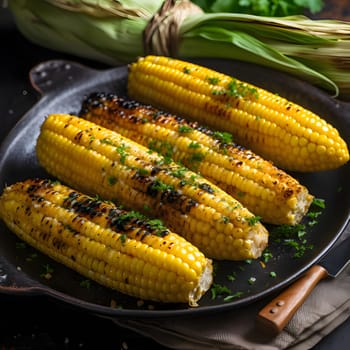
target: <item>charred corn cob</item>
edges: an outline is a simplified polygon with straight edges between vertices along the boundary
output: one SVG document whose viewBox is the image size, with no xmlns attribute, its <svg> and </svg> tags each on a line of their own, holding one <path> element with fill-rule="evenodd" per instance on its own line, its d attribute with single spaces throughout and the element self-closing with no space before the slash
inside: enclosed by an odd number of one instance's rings
<svg viewBox="0 0 350 350">
<path fill-rule="evenodd" d="M 236 198 L 253 213 L 261 217 L 264 222 L 272 224 L 283 224 L 294 225 L 299 223 L 308 210 L 313 198 L 305 186 L 303 186 L 294 178 L 252 152 L 232 143 L 229 138 L 225 139 L 226 134 L 216 133 L 194 122 L 188 122 L 184 119 L 161 111 L 149 105 L 144 105 L 136 101 L 124 99 L 113 94 L 93 93 L 85 98 L 79 115 L 88 120 L 113 130 L 160 153 L 164 156 L 172 158 L 194 171 L 198 171 L 202 175 Z"/>
<path fill-rule="evenodd" d="M 146 219 L 138 213 L 121 209 L 111 203 L 87 196 L 59 183 L 41 179 L 31 179 L 16 183 L 5 188 L 0 198 L 0 217 L 12 231 L 29 244 L 59 262 L 102 285 L 135 297 L 154 301 L 187 303 L 192 306 L 196 306 L 198 301 L 209 288 L 212 282 L 212 261 L 208 259 L 194 246 L 180 236 L 170 231 L 158 223 Z"/>
<path fill-rule="evenodd" d="M 221 131 L 231 132 L 235 141 L 258 154 L 264 158 L 273 161 L 275 165 L 287 170 L 307 172 L 334 169 L 349 161 L 349 152 L 346 144 L 339 134 L 338 130 L 323 119 L 305 108 L 263 89 L 210 69 L 184 61 L 160 56 L 146 56 L 139 59 L 129 66 L 128 82 L 128 95 L 132 98 L 182 116 L 190 118 Z"/>
<path fill-rule="evenodd" d="M 182 236 L 195 245 L 209 258 L 236 260 L 259 257 L 268 244 L 268 232 L 256 216 L 225 192 L 204 178 L 155 152 L 151 154 L 149 149 L 113 131 L 78 117 L 64 114 L 49 115 L 42 125 L 36 148 L 39 163 L 52 175 L 71 186 L 87 194 L 115 201 L 129 209 L 140 211 L 149 216 L 162 219 L 165 225 Z"/>
</svg>

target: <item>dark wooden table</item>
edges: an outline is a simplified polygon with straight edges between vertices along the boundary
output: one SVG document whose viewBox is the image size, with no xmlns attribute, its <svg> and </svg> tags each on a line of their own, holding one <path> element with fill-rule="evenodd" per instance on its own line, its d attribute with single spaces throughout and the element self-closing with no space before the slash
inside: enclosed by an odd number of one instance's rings
<svg viewBox="0 0 350 350">
<path fill-rule="evenodd" d="M 63 305 L 45 298 L 27 298 L 4 295 L 0 295 L 0 350 L 51 349 L 131 349 L 142 349 L 146 348 L 167 350 L 150 339 L 130 331 L 117 327 L 110 321 L 95 316 L 69 306 Z M 5 9 L 0 9 L 0 25 L 1 59 L 0 92 L 0 116 L 1 120 L 0 135 L 1 141 L 16 121 L 37 101 L 37 97 L 28 80 L 28 70 L 40 62 L 55 58 L 71 58 L 63 54 L 44 49 L 30 43 L 17 31 L 10 13 Z M 313 350 L 339 350 L 348 349 L 350 342 L 350 319 L 319 343 Z M 349 0 L 326 1 L 325 10 L 316 17 L 350 19 L 350 11 Z"/>
</svg>

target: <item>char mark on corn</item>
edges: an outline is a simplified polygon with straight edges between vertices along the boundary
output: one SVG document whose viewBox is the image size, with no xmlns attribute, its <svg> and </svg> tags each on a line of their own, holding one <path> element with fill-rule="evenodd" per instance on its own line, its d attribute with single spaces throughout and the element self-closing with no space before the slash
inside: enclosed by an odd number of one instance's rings
<svg viewBox="0 0 350 350">
<path fill-rule="evenodd" d="M 212 285 L 212 261 L 185 239 L 156 222 L 147 219 L 139 213 L 122 209 L 111 203 L 92 198 L 62 184 L 43 179 L 30 179 L 25 181 L 16 183 L 5 188 L 0 198 L 0 217 L 18 237 L 48 256 L 92 280 L 102 285 L 134 297 L 161 302 L 186 303 L 192 306 L 197 306 L 199 300 Z"/>
<path fill-rule="evenodd" d="M 235 142 L 243 145 L 281 168 L 286 170 L 306 172 L 329 170 L 337 168 L 349 161 L 349 152 L 348 147 L 336 128 L 311 111 L 278 95 L 248 83 L 241 81 L 230 76 L 192 63 L 162 56 L 147 56 L 140 58 L 129 66 L 127 91 L 130 98 L 152 105 L 201 123 L 217 130 L 229 132 L 233 135 Z"/>
<path fill-rule="evenodd" d="M 282 224 L 294 225 L 300 222 L 308 210 L 313 198 L 306 187 L 300 184 L 298 180 L 251 151 L 232 142 L 231 135 L 223 132 L 216 132 L 196 122 L 191 122 L 134 100 L 129 100 L 116 95 L 97 92 L 89 95 L 83 100 L 80 116 L 99 125 L 113 130 L 161 154 L 166 158 L 171 158 L 194 171 L 198 172 L 237 199 L 252 212 L 261 217 L 264 222 L 277 225 Z"/>
<path fill-rule="evenodd" d="M 37 141 L 36 150 L 39 162 L 47 172 L 63 182 L 87 194 L 114 201 L 130 210 L 137 210 L 150 217 L 161 219 L 167 227 L 179 234 L 195 245 L 209 258 L 233 260 L 242 260 L 250 258 L 258 258 L 266 247 L 268 242 L 268 232 L 255 215 L 234 198 L 208 180 L 185 167 L 114 131 L 79 117 L 65 114 L 52 114 L 47 117 L 43 124 Z"/>
</svg>

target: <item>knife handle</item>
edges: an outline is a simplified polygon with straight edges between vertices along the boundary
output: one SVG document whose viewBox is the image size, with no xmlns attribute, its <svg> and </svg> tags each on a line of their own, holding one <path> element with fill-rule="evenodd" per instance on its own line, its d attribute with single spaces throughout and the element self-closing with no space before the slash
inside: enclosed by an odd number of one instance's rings
<svg viewBox="0 0 350 350">
<path fill-rule="evenodd" d="M 285 326 L 295 313 L 312 291 L 319 281 L 328 276 L 327 272 L 321 265 L 314 265 L 299 279 L 291 285 L 264 307 L 258 314 L 256 319 L 258 327 L 265 332 L 269 332 L 269 334 L 277 335 Z"/>
</svg>

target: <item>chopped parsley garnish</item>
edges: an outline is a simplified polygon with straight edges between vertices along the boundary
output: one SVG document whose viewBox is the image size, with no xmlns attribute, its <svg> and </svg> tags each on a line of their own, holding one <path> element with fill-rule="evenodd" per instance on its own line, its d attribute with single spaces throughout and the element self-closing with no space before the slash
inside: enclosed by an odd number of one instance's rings
<svg viewBox="0 0 350 350">
<path fill-rule="evenodd" d="M 249 226 L 253 226 L 261 220 L 261 217 L 259 216 L 252 216 L 254 217 L 245 218 L 245 219 L 248 223 Z"/>
<path fill-rule="evenodd" d="M 221 80 L 217 77 L 207 77 L 207 81 L 211 84 L 213 85 L 217 85 L 220 81 Z"/>
<path fill-rule="evenodd" d="M 52 276 L 53 271 L 54 273 L 54 269 L 48 264 L 45 265 L 43 265 L 44 271 L 44 272 L 40 274 L 40 277 L 47 279 L 50 279 Z"/>
<path fill-rule="evenodd" d="M 149 220 L 148 221 L 149 226 L 150 224 L 151 229 L 156 231 L 158 235 L 162 235 L 160 234 L 163 233 L 167 231 L 167 228 L 164 226 L 162 221 L 158 219 L 151 219 Z"/>
<path fill-rule="evenodd" d="M 23 249 L 27 247 L 26 243 L 24 242 L 17 242 L 16 244 L 16 248 Z"/>
<path fill-rule="evenodd" d="M 195 149 L 197 149 L 201 147 L 201 146 L 198 142 L 194 141 L 191 141 L 189 145 L 188 144 L 188 148 Z"/>
<path fill-rule="evenodd" d="M 193 152 L 189 158 L 189 161 L 192 162 L 200 162 L 205 158 L 205 154 L 200 152 L 194 152 L 194 154 Z"/>
<path fill-rule="evenodd" d="M 89 289 L 91 286 L 91 281 L 89 279 L 85 279 L 81 281 L 80 284 L 81 287 Z"/>
<path fill-rule="evenodd" d="M 311 205 L 312 207 L 316 207 L 315 206 L 320 208 L 323 209 L 325 208 L 325 200 L 323 199 L 318 198 L 314 198 Z"/>
<path fill-rule="evenodd" d="M 307 241 L 304 237 L 306 233 L 306 228 L 304 224 L 289 225 L 283 224 L 285 225 L 280 225 L 273 228 L 270 233 L 272 238 L 276 242 L 284 245 L 293 248 L 294 252 L 294 257 L 298 258 L 304 255 L 305 251 L 313 249 L 313 245 L 309 245 Z"/>
<path fill-rule="evenodd" d="M 267 263 L 272 257 L 273 259 L 273 254 L 270 252 L 268 248 L 267 248 L 263 251 L 262 256 L 262 258 L 263 262 Z"/>
<path fill-rule="evenodd" d="M 311 227 L 317 224 L 317 218 L 322 212 L 325 207 L 325 202 L 323 199 L 315 198 L 312 203 L 306 217 L 309 221 L 305 224 L 300 223 L 295 225 L 280 225 L 273 228 L 270 232 L 271 238 L 277 243 L 290 247 L 294 250 L 294 257 L 298 258 L 304 255 L 305 251 L 313 249 L 313 245 L 309 244 L 305 237 L 307 232 L 305 227 Z"/>
<path fill-rule="evenodd" d="M 175 170 L 170 171 L 169 174 L 175 177 L 180 179 L 184 177 L 187 171 L 187 169 L 183 167 L 181 167 Z"/>
<path fill-rule="evenodd" d="M 211 288 L 211 291 L 212 299 L 216 299 L 219 295 L 229 295 L 232 293 L 230 289 L 227 286 L 215 283 L 214 283 Z"/>
<path fill-rule="evenodd" d="M 233 143 L 233 139 L 232 134 L 231 134 L 227 132 L 223 132 L 215 131 L 213 134 L 214 138 L 218 139 L 221 143 L 225 144 L 229 144 Z"/>
<path fill-rule="evenodd" d="M 116 150 L 119 154 L 120 156 L 120 160 L 121 164 L 125 164 L 125 161 L 128 154 L 127 154 L 126 150 L 127 146 L 124 144 L 122 144 L 116 148 Z"/>
<path fill-rule="evenodd" d="M 108 181 L 109 185 L 113 185 L 117 183 L 117 181 L 118 181 L 116 177 L 112 176 L 110 176 L 109 178 L 108 176 Z"/>
<path fill-rule="evenodd" d="M 253 285 L 256 281 L 256 277 L 251 277 L 248 279 L 248 283 L 251 285 Z"/>
<path fill-rule="evenodd" d="M 251 97 L 257 99 L 258 97 L 258 92 L 256 88 L 252 87 L 251 87 L 246 83 L 235 80 L 237 79 L 233 79 L 227 84 L 226 88 L 212 90 L 212 94 L 215 95 L 223 95 L 230 96 L 238 98 Z"/>
<path fill-rule="evenodd" d="M 228 302 L 236 298 L 238 298 L 242 296 L 243 294 L 243 292 L 237 292 L 232 294 L 231 294 L 225 297 L 224 300 L 226 302 Z"/>
<path fill-rule="evenodd" d="M 227 89 L 230 95 L 236 97 L 245 97 L 248 95 L 255 98 L 258 98 L 258 92 L 256 88 L 252 87 L 251 87 L 247 84 L 242 82 L 238 82 L 236 79 L 232 79 L 228 84 Z"/>
<path fill-rule="evenodd" d="M 36 259 L 38 256 L 38 254 L 37 253 L 33 253 L 29 255 L 26 259 L 26 261 L 29 261 L 27 262 L 34 260 L 32 259 Z"/>
<path fill-rule="evenodd" d="M 169 185 L 165 183 L 158 179 L 157 179 L 150 185 L 149 190 L 152 191 L 159 191 L 161 192 L 169 190 L 169 191 L 174 190 L 174 186 L 173 185 Z"/>
<path fill-rule="evenodd" d="M 159 142 L 155 140 L 153 140 L 148 143 L 148 148 L 152 151 L 154 151 L 163 156 L 163 160 L 165 164 L 167 164 L 171 163 L 173 155 L 173 146 L 168 142 L 167 141 L 163 142 Z"/>
<path fill-rule="evenodd" d="M 228 276 L 227 274 L 227 279 L 232 282 L 233 281 L 235 281 L 237 277 L 237 274 L 234 272 L 230 274 Z"/>
<path fill-rule="evenodd" d="M 178 129 L 178 132 L 181 133 L 188 133 L 193 131 L 193 128 L 189 127 L 185 125 L 180 125 Z"/>
</svg>

